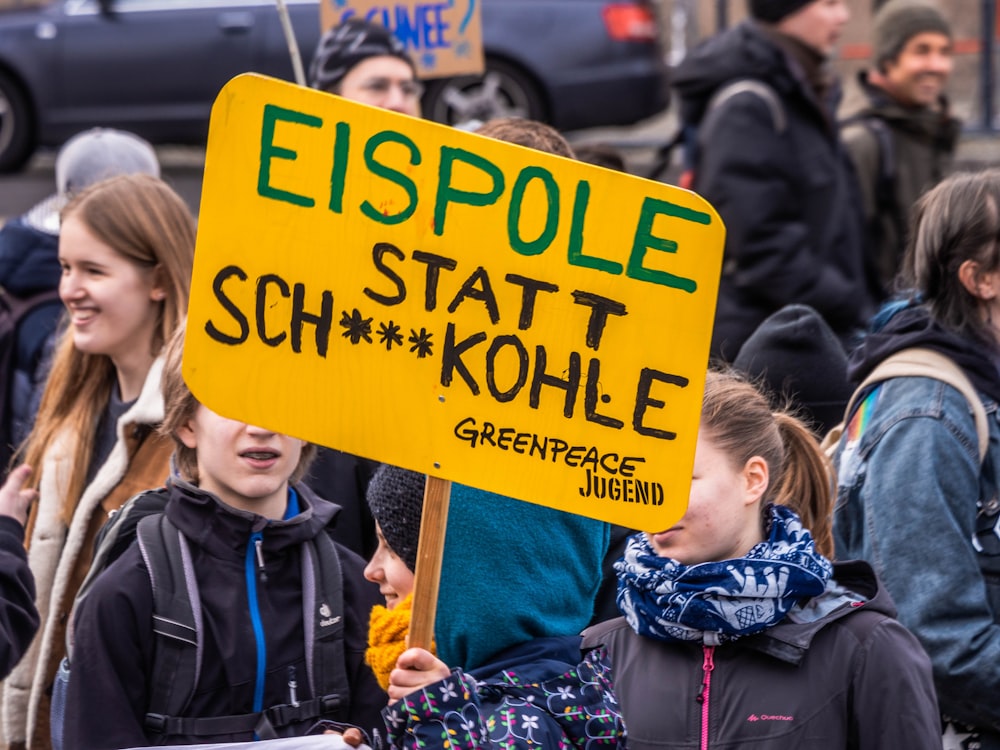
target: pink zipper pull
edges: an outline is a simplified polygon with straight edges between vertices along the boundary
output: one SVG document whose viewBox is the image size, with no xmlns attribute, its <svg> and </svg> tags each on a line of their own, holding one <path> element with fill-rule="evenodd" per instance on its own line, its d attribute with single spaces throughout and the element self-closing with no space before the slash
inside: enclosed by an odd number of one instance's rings
<svg viewBox="0 0 1000 750">
<path fill-rule="evenodd" d="M 714 646 L 703 646 L 704 657 L 703 662 L 703 680 L 696 700 L 702 705 L 701 750 L 708 750 L 710 690 L 711 686 L 711 675 L 714 668 Z"/>
<path fill-rule="evenodd" d="M 703 703 L 707 698 L 706 694 L 710 684 L 710 674 L 714 667 L 714 646 L 703 646 L 704 657 L 703 662 L 703 678 L 696 700 L 699 703 Z"/>
</svg>

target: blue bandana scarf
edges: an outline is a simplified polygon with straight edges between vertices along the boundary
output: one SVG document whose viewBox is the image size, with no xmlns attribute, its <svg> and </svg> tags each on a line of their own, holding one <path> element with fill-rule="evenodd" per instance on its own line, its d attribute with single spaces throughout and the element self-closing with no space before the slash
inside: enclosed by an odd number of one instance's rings
<svg viewBox="0 0 1000 750">
<path fill-rule="evenodd" d="M 623 558 L 615 564 L 618 580 L 617 604 L 629 624 L 638 634 L 666 641 L 701 641 L 712 646 L 764 630 L 781 621 L 795 605 L 823 593 L 832 575 L 832 564 L 817 551 L 811 535 L 794 512 L 785 507 L 776 505 L 769 508 L 770 526 L 767 540 L 756 545 L 742 558 L 686 566 L 672 559 L 657 556 L 644 533 L 637 534 L 630 539 Z"/>
</svg>

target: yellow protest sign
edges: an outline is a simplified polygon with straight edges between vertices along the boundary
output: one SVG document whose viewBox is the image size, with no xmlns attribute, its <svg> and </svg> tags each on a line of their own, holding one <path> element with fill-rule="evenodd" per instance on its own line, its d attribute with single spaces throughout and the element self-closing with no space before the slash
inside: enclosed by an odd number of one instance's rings
<svg viewBox="0 0 1000 750">
<path fill-rule="evenodd" d="M 687 191 L 400 115 L 260 76 L 246 74 L 225 85 L 213 109 L 205 169 L 184 362 L 186 379 L 199 400 L 223 415 L 460 483 L 632 527 L 660 530 L 681 515 L 687 500 L 724 239 L 720 218 L 702 198 Z"/>
<path fill-rule="evenodd" d="M 352 16 L 364 18 L 390 29 L 403 44 L 417 67 L 417 76 L 423 79 L 452 76 L 481 74 L 484 70 L 480 0 L 324 0 L 320 6 L 321 27 L 324 31 Z"/>
</svg>

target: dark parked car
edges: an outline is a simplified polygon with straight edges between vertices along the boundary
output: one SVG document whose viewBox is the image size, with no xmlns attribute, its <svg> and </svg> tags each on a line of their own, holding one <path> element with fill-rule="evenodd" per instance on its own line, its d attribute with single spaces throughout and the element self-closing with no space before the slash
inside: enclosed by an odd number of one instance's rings
<svg viewBox="0 0 1000 750">
<path fill-rule="evenodd" d="M 99 125 L 129 129 L 156 143 L 199 143 L 205 141 L 211 104 L 224 83 L 241 72 L 254 71 L 292 80 L 292 67 L 274 0 L 51 0 L 37 9 L 0 12 L 0 172 L 20 168 L 38 146 L 57 146 L 80 130 Z M 629 124 L 662 111 L 667 101 L 666 72 L 650 0 L 483 0 L 482 12 L 487 68 L 485 76 L 429 80 L 423 104 L 425 116 L 446 123 L 514 114 L 547 121 L 562 130 Z M 319 38 L 319 0 L 286 0 L 306 67 Z"/>
</svg>

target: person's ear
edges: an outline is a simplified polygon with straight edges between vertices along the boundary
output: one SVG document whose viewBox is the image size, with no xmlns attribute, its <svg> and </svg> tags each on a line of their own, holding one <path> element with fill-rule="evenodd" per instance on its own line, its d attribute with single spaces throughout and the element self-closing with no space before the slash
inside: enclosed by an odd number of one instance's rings
<svg viewBox="0 0 1000 750">
<path fill-rule="evenodd" d="M 745 503 L 748 505 L 758 503 L 764 495 L 769 485 L 769 468 L 767 462 L 760 456 L 752 456 L 744 466 L 743 473 L 745 496 Z"/>
<path fill-rule="evenodd" d="M 176 436 L 186 447 L 193 450 L 197 448 L 197 438 L 196 433 L 193 427 L 193 418 L 187 420 L 175 430 Z"/>
<path fill-rule="evenodd" d="M 167 288 L 165 276 L 162 265 L 158 264 L 153 268 L 152 287 L 150 291 L 150 297 L 153 302 L 161 302 L 165 300 L 167 296 Z"/>
<path fill-rule="evenodd" d="M 958 275 L 960 282 L 969 294 L 978 299 L 984 301 L 993 299 L 997 297 L 997 271 L 982 272 L 979 262 L 971 260 L 966 260 L 959 266 Z"/>
</svg>

